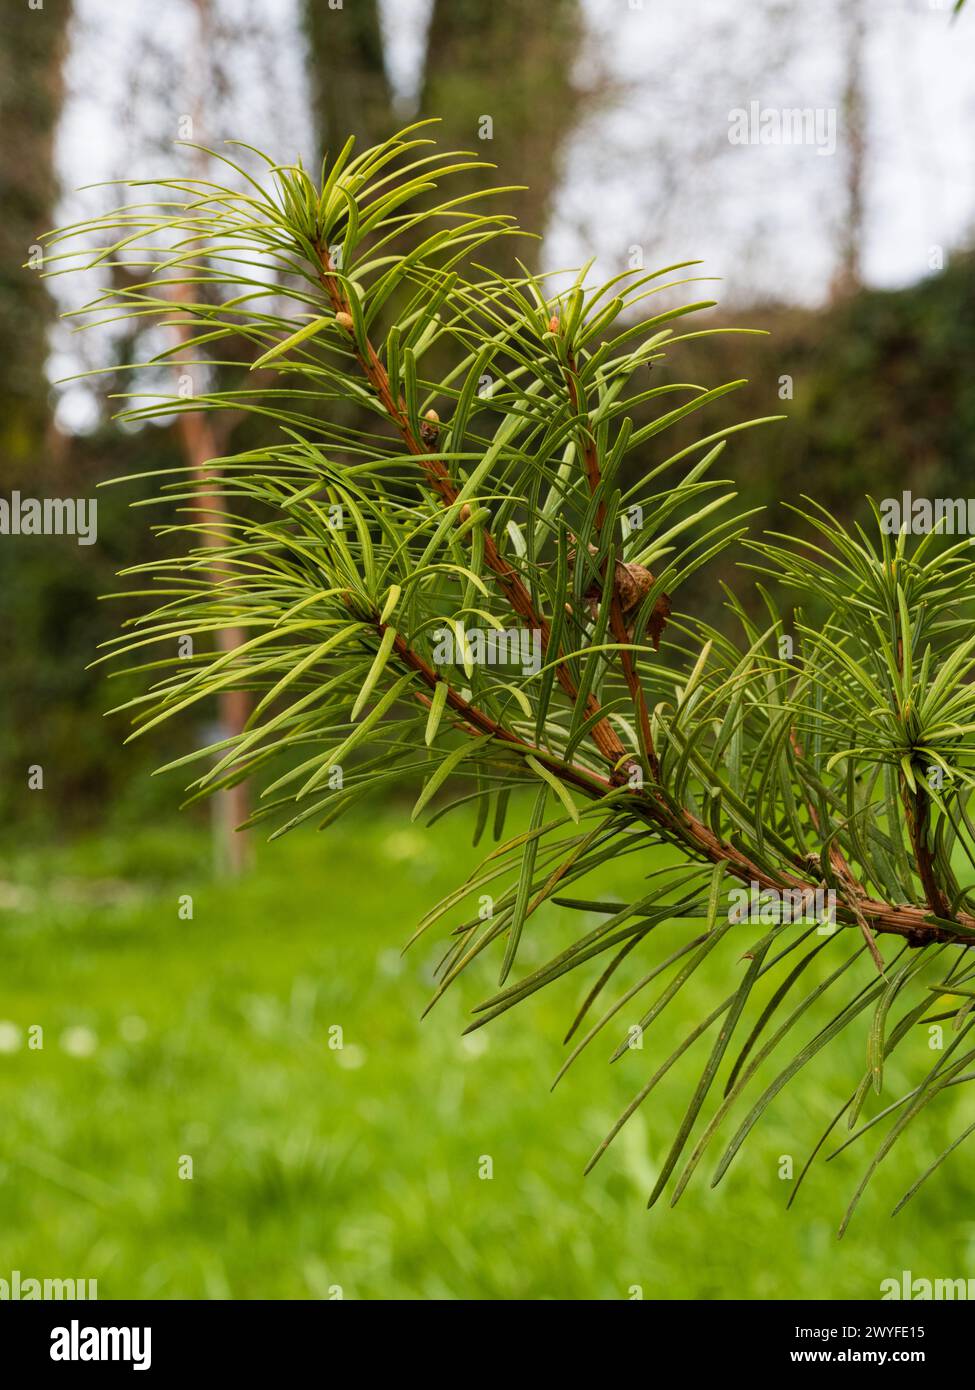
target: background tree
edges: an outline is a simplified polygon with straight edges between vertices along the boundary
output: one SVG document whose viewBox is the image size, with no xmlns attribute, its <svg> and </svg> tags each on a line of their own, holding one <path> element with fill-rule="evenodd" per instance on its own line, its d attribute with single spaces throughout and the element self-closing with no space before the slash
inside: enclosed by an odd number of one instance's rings
<svg viewBox="0 0 975 1390">
<path fill-rule="evenodd" d="M 392 93 L 387 75 L 378 5 L 375 0 L 353 0 L 339 8 L 312 0 L 302 0 L 302 21 L 308 47 L 309 75 L 314 113 L 315 133 L 322 152 L 339 148 L 350 133 L 366 145 L 385 137 L 392 119 Z"/>
<path fill-rule="evenodd" d="M 435 0 L 429 32 L 421 109 L 423 115 L 442 117 L 444 147 L 472 148 L 498 168 L 490 173 L 493 184 L 529 185 L 508 200 L 520 224 L 543 234 L 551 218 L 566 151 L 580 114 L 579 71 L 583 57 L 583 17 L 577 0 L 552 0 L 546 6 L 544 24 L 537 23 L 538 9 L 528 0 L 456 0 Z M 515 255 L 530 265 L 538 264 L 537 243 L 521 240 L 497 248 L 503 263 L 513 267 Z M 459 186 L 473 189 L 490 186 L 485 172 L 470 171 Z M 479 139 L 488 130 L 490 140 Z"/>
<path fill-rule="evenodd" d="M 56 311 L 38 264 L 39 237 L 53 220 L 58 190 L 54 158 L 55 136 L 63 95 L 62 67 L 71 12 L 70 0 L 51 0 L 41 11 L 22 5 L 5 5 L 0 13 L 0 175 L 4 212 L 0 225 L 0 469 L 6 490 L 22 489 L 31 496 L 49 489 L 54 495 L 73 494 L 65 449 L 51 421 L 50 384 L 46 369 L 49 352 L 48 334 Z M 5 537 L 0 548 L 0 592 L 4 597 L 4 659 L 0 666 L 0 697 L 6 714 L 0 727 L 0 806 L 21 800 L 30 763 L 59 763 L 63 774 L 71 765 L 71 740 L 65 737 L 68 720 L 55 714 L 44 739 L 35 724 L 38 699 L 56 701 L 60 681 L 77 694 L 86 660 L 69 612 L 79 588 L 74 569 L 73 541 L 54 538 L 42 553 L 31 538 Z M 76 778 L 67 777 L 66 791 L 92 785 L 90 764 Z M 55 670 L 58 659 L 72 662 L 70 673 Z"/>
<path fill-rule="evenodd" d="M 4 133 L 0 157 L 0 182 L 3 190 L 4 216 L 0 225 L 0 322 L 2 326 L 2 419 L 0 435 L 5 477 L 23 479 L 43 453 L 41 443 L 49 429 L 49 386 L 45 370 L 48 349 L 47 335 L 54 307 L 36 266 L 28 267 L 31 251 L 51 219 L 58 190 L 54 167 L 54 141 L 63 93 L 62 68 L 71 9 L 70 0 L 53 0 L 40 11 L 24 5 L 6 5 L 0 17 L 0 119 Z"/>
<path fill-rule="evenodd" d="M 470 149 L 497 166 L 496 183 L 531 185 L 510 200 L 514 213 L 524 223 L 543 231 L 551 214 L 563 156 L 577 119 L 576 74 L 584 23 L 577 0 L 553 0 L 545 6 L 543 23 L 532 0 L 435 0 L 427 29 L 419 92 L 418 114 L 439 118 L 443 148 Z M 353 0 L 339 9 L 305 0 L 303 14 L 308 43 L 317 135 L 322 149 L 335 151 L 350 133 L 368 144 L 386 137 L 400 115 L 388 77 L 378 7 L 374 0 Z M 499 252 L 512 264 L 516 256 L 537 264 L 538 242 L 522 239 Z M 485 172 L 472 169 L 456 182 L 456 194 L 489 186 Z"/>
<path fill-rule="evenodd" d="M 839 222 L 838 268 L 833 283 L 834 296 L 851 294 L 862 286 L 862 247 L 864 226 L 865 180 L 867 157 L 867 95 L 865 90 L 864 51 L 867 28 L 864 9 L 859 0 L 842 5 L 843 46 L 845 67 L 840 113 L 845 179 L 844 207 Z"/>
</svg>

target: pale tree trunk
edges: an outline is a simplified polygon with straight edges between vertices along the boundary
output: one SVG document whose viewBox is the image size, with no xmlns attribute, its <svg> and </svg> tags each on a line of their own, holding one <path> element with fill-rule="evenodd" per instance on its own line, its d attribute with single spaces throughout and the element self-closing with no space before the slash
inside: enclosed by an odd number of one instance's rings
<svg viewBox="0 0 975 1390">
<path fill-rule="evenodd" d="M 855 293 L 862 285 L 862 250 L 864 219 L 864 189 L 867 147 L 866 134 L 867 107 L 864 65 L 865 27 L 862 0 L 846 0 L 842 14 L 846 68 L 840 116 L 841 124 L 841 147 L 845 153 L 844 205 L 840 229 L 839 262 L 832 286 L 832 295 L 835 300 Z"/>
<path fill-rule="evenodd" d="M 213 544 L 220 544 L 221 524 L 226 515 L 226 503 L 219 490 L 220 472 L 211 462 L 222 453 L 222 443 L 207 413 L 196 411 L 179 414 L 179 432 L 187 462 L 192 467 L 198 486 L 196 497 L 201 526 L 213 532 Z M 215 858 L 218 871 L 235 875 L 247 868 L 249 845 L 245 835 L 236 832 L 249 813 L 249 800 L 246 781 L 217 793 L 213 800 Z M 224 739 L 243 732 L 251 703 L 246 691 L 228 690 L 218 696 L 219 738 Z M 244 639 L 243 628 L 221 628 L 218 638 L 221 651 L 230 651 L 241 645 Z M 187 360 L 187 350 L 182 348 L 175 359 L 191 374 L 193 367 Z M 226 575 L 217 564 L 211 572 L 215 584 L 224 582 Z M 173 289 L 175 302 L 187 298 L 185 285 Z M 174 331 L 185 341 L 187 330 L 178 326 Z"/>
<path fill-rule="evenodd" d="M 227 510 L 220 488 L 220 470 L 211 462 L 225 451 L 225 430 L 218 431 L 211 416 L 204 411 L 182 411 L 179 416 L 179 433 L 187 460 L 199 485 L 197 500 L 201 526 L 213 532 L 213 543 L 219 546 Z M 215 856 L 218 871 L 236 875 L 247 867 L 250 845 L 245 835 L 237 831 L 249 813 L 249 797 L 246 781 L 218 792 L 213 801 Z M 207 126 L 203 118 L 204 93 L 215 90 L 210 67 L 213 50 L 211 0 L 193 0 L 197 23 L 193 101 L 194 139 L 198 139 Z M 228 690 L 218 696 L 219 735 L 222 740 L 242 733 L 249 713 L 250 701 L 246 691 Z M 222 651 L 232 651 L 244 642 L 243 628 L 221 628 L 218 640 Z M 194 369 L 191 350 L 184 345 L 176 356 L 176 361 L 192 380 Z M 207 177 L 207 160 L 201 152 L 194 151 L 193 177 Z M 193 286 L 173 286 L 174 302 L 185 302 L 192 297 Z M 176 324 L 174 331 L 183 345 L 189 336 L 189 326 Z M 216 564 L 211 574 L 215 584 L 225 582 L 226 573 Z"/>
</svg>

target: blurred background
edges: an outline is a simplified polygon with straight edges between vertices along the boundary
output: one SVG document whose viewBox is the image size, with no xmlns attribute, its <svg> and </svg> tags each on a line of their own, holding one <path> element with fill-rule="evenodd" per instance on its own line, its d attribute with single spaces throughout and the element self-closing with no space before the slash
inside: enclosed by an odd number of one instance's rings
<svg viewBox="0 0 975 1390">
<path fill-rule="evenodd" d="M 663 1036 L 612 1069 L 589 1055 L 549 1098 L 564 1029 L 587 982 L 569 984 L 464 1040 L 460 1031 L 490 980 L 467 979 L 420 1023 L 438 953 L 434 937 L 399 955 L 417 920 L 477 857 L 462 819 L 410 830 L 398 805 L 264 847 L 227 834 L 228 809 L 179 811 L 179 782 L 149 776 L 153 767 L 209 736 L 226 709 L 123 748 L 124 724 L 103 715 L 129 688 L 88 665 L 123 613 L 116 572 L 145 558 L 153 544 L 139 484 L 99 490 L 98 545 L 80 548 L 72 537 L 0 537 L 0 1096 L 0 1275 L 94 1278 L 109 1297 L 630 1298 L 875 1298 L 885 1276 L 963 1277 L 975 1271 L 971 1187 L 958 1160 L 892 1223 L 886 1213 L 907 1183 L 882 1174 L 841 1246 L 834 1229 L 860 1169 L 856 1147 L 815 1176 L 788 1214 L 781 1156 L 801 1162 L 845 1094 L 845 1079 L 821 1072 L 814 1090 L 781 1099 L 718 1191 L 693 1184 L 675 1212 L 643 1208 L 685 1094 L 679 1079 L 633 1120 L 590 1178 L 580 1176 L 590 1152 L 645 1077 Z M 138 7 L 119 0 L 12 0 L 0 10 L 0 495 L 90 497 L 105 480 L 247 447 L 256 430 L 246 419 L 200 433 L 173 415 L 133 428 L 112 421 L 129 363 L 153 349 L 128 323 L 78 337 L 65 319 L 95 287 L 39 274 L 38 236 L 121 200 L 107 180 L 207 173 L 206 147 L 233 137 L 314 169 L 353 132 L 367 144 L 421 114 L 442 118 L 438 140 L 495 162 L 498 182 L 531 185 L 509 203 L 543 239 L 517 248 L 535 267 L 553 271 L 594 259 L 593 278 L 696 258 L 710 281 L 687 292 L 720 302 L 695 325 L 763 327 L 769 336 L 718 335 L 683 345 L 660 370 L 678 381 L 750 383 L 671 433 L 666 450 L 749 417 L 785 413 L 786 421 L 735 436 L 721 464 L 773 526 L 806 491 L 848 519 L 862 514 L 864 494 L 968 495 L 975 427 L 975 17 L 929 0 L 548 0 L 164 0 Z M 734 115 L 786 108 L 823 113 L 822 141 L 733 143 Z M 526 967 L 554 947 L 566 925 L 553 908 L 526 952 Z M 930 1143 L 957 1132 L 961 1095 L 945 1103 Z M 719 574 L 684 599 L 716 618 Z M 668 1018 L 668 1032 L 701 1016 L 700 987 Z M 634 888 L 647 865 L 616 870 L 612 891 Z M 855 1039 L 846 1041 L 848 1076 L 862 1064 Z"/>
</svg>

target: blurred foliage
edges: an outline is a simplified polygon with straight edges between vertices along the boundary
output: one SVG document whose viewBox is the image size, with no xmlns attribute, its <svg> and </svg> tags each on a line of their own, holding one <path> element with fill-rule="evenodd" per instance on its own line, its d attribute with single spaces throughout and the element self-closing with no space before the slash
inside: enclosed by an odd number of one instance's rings
<svg viewBox="0 0 975 1390">
<path fill-rule="evenodd" d="M 628 1299 L 639 1285 L 645 1299 L 878 1299 L 883 1278 L 964 1276 L 975 1256 L 965 1156 L 956 1154 L 893 1222 L 887 1216 L 904 1182 L 882 1167 L 845 1241 L 835 1241 L 835 1184 L 848 1189 L 865 1160 L 857 1145 L 813 1172 L 790 1211 L 784 1205 L 794 1184 L 779 1175 L 784 1154 L 801 1167 L 811 1137 L 840 1102 L 839 1071 L 861 1062 L 862 1037 L 843 1038 L 844 1057 L 815 1064 L 817 1087 L 778 1097 L 729 1177 L 724 1199 L 701 1184 L 686 1192 L 680 1212 L 643 1209 L 696 1060 L 656 1093 L 654 1109 L 637 1112 L 597 1171 L 583 1178 L 583 1164 L 614 1114 L 659 1060 L 659 1039 L 607 1066 L 609 1045 L 593 1050 L 549 1097 L 545 1091 L 565 1052 L 559 1041 L 589 981 L 569 981 L 528 1001 L 529 1028 L 504 1018 L 464 1040 L 460 1030 L 492 981 L 487 971 L 473 974 L 421 1021 L 441 947 L 432 940 L 399 954 L 416 920 L 455 880 L 457 862 L 469 855 L 470 826 L 451 819 L 434 836 L 376 808 L 317 837 L 307 832 L 262 849 L 247 882 L 217 887 L 206 881 L 206 844 L 186 826 L 83 840 L 70 850 L 0 850 L 0 889 L 6 898 L 5 969 L 0 988 L 0 1269 L 30 1276 L 97 1278 L 99 1298 L 326 1298 L 337 1283 L 347 1299 Z M 910 1160 L 918 1172 L 959 1124 L 966 1101 L 960 1086 L 945 1096 Z M 529 958 L 538 960 L 574 924 L 571 912 L 550 907 L 524 939 Z M 685 1031 L 702 1000 L 717 1001 L 722 984 L 715 976 L 672 1004 L 674 1034 Z M 640 881 L 634 860 L 616 865 L 614 889 L 629 893 Z M 44 1050 L 27 1049 L 27 1028 L 44 1027 Z M 193 921 L 178 920 L 177 899 L 193 894 Z M 176 1176 L 183 1154 L 193 1157 L 193 1181 Z M 493 1157 L 493 1179 L 477 1176 L 482 1154 Z M 919 1029 L 911 1047 L 926 1055 L 927 1031 Z M 342 1050 L 328 1046 L 333 1026 L 343 1028 Z M 828 1015 L 813 1009 L 810 1031 Z"/>
<path fill-rule="evenodd" d="M 26 496 L 53 495 L 94 498 L 98 506 L 98 544 L 80 547 L 75 537 L 7 536 L 0 542 L 0 578 L 7 657 L 0 666 L 0 701 L 5 715 L 0 727 L 0 821 L 31 822 L 32 831 L 127 814 L 135 804 L 145 812 L 160 805 L 161 788 L 148 775 L 171 745 L 163 734 L 150 749 L 126 749 L 122 724 L 105 718 L 105 711 L 122 697 L 122 681 L 108 682 L 102 668 L 89 669 L 100 644 L 118 629 L 119 605 L 106 598 L 127 586 L 116 575 L 160 548 L 149 534 L 149 523 L 165 519 L 157 507 L 152 517 L 130 504 L 149 494 L 149 486 L 98 487 L 104 480 L 132 470 L 132 454 L 137 449 L 140 467 L 150 471 L 173 463 L 175 443 L 172 430 L 146 429 L 137 436 L 121 434 L 110 424 L 88 436 L 75 438 L 62 454 L 52 484 L 21 483 Z M 27 768 L 39 764 L 44 770 L 43 794 L 27 791 Z"/>
<path fill-rule="evenodd" d="M 780 411 L 789 418 L 761 431 L 745 432 L 732 444 L 730 468 L 749 504 L 770 507 L 766 525 L 781 526 L 785 518 L 779 506 L 812 491 L 820 503 L 843 517 L 867 515 L 863 496 L 898 496 L 905 487 L 926 496 L 968 496 L 970 491 L 972 440 L 975 435 L 975 384 L 969 368 L 975 348 L 975 255 L 958 254 L 944 271 L 898 291 L 867 290 L 823 310 L 764 309 L 736 315 L 736 322 L 767 330 L 768 336 L 715 335 L 673 350 L 665 367 L 678 381 L 689 366 L 711 384 L 747 377 L 749 384 L 714 403 L 707 417 L 715 430 L 747 417 Z M 696 438 L 697 424 L 678 425 L 686 444 Z"/>
<path fill-rule="evenodd" d="M 46 331 L 51 309 L 47 291 L 36 269 L 25 268 L 40 235 L 48 226 L 56 188 L 53 164 L 54 135 L 62 96 L 61 72 L 71 7 L 69 0 L 50 0 L 43 10 L 30 9 L 25 3 L 0 6 L 0 190 L 3 206 L 0 230 L 0 456 L 5 484 L 10 486 L 26 476 L 36 477 L 39 438 L 47 428 Z"/>
</svg>

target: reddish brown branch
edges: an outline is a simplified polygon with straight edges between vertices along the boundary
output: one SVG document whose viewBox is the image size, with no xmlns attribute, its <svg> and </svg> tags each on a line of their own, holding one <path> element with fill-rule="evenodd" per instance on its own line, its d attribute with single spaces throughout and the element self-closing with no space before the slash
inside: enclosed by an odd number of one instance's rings
<svg viewBox="0 0 975 1390">
<path fill-rule="evenodd" d="M 354 353 L 385 411 L 399 433 L 410 453 L 416 456 L 430 483 L 445 505 L 456 503 L 459 492 L 444 461 L 434 456 L 430 447 L 419 438 L 402 397 L 393 391 L 385 368 L 369 338 L 362 347 L 350 331 L 350 339 Z M 548 621 L 535 609 L 531 594 L 518 573 L 501 554 L 489 529 L 483 527 L 484 558 L 512 609 L 530 627 L 539 631 L 543 651 L 548 659 L 551 643 L 551 630 Z M 627 750 L 607 719 L 602 717 L 593 726 L 589 734 L 612 770 L 615 784 L 627 781 L 627 767 L 633 763 Z M 319 279 L 337 316 L 342 315 L 352 324 L 349 303 L 326 247 L 319 247 L 322 270 Z M 561 653 L 557 652 L 556 678 L 570 699 L 577 699 L 578 690 L 567 667 L 560 659 Z M 587 716 L 597 715 L 601 706 L 591 694 L 586 703 Z"/>
<path fill-rule="evenodd" d="M 905 776 L 900 772 L 900 784 L 902 797 L 909 834 L 914 852 L 917 869 L 928 903 L 934 915 L 944 918 L 951 917 L 950 904 L 937 879 L 934 869 L 934 858 L 928 843 L 928 833 L 930 822 L 930 801 L 926 791 L 920 786 L 912 794 Z M 904 672 L 903 634 L 897 642 L 897 657 L 902 676 Z"/>
<path fill-rule="evenodd" d="M 610 586 L 610 627 L 615 641 L 620 644 L 621 665 L 633 708 L 640 725 L 642 744 L 646 751 L 648 770 L 653 781 L 659 781 L 660 771 L 655 749 L 646 701 L 632 653 L 626 648 L 630 640 L 622 610 L 614 573 Z M 580 417 L 581 447 L 591 497 L 595 497 L 601 483 L 601 471 L 596 441 L 580 393 L 575 361 L 570 347 L 567 351 L 567 363 L 564 376 L 573 413 Z M 605 499 L 599 497 L 594 520 L 597 533 L 601 533 L 605 520 Z"/>
<path fill-rule="evenodd" d="M 848 862 L 837 843 L 835 837 L 831 837 L 829 849 L 830 863 L 835 874 L 844 886 L 846 903 L 854 913 L 872 957 L 880 973 L 884 973 L 885 965 L 870 927 L 862 913 L 859 904 L 864 895 L 863 887 L 854 875 Z M 811 823 L 816 831 L 821 834 L 820 818 L 811 798 L 807 795 L 804 799 Z M 804 751 L 793 727 L 788 735 L 794 753 L 798 759 L 804 759 Z"/>
<path fill-rule="evenodd" d="M 555 758 L 547 751 L 522 739 L 463 698 L 453 687 L 448 684 L 446 702 L 478 736 L 492 736 L 551 766 L 557 775 L 591 797 L 602 795 L 614 788 L 612 782 L 588 770 Z M 404 665 L 418 673 L 432 691 L 444 679 L 411 647 L 401 635 L 397 634 L 392 646 Z M 386 629 L 384 624 L 377 624 L 377 630 L 382 634 Z"/>
<path fill-rule="evenodd" d="M 818 886 L 786 872 L 774 877 L 751 860 L 743 851 L 719 838 L 686 808 L 672 808 L 653 786 L 634 789 L 626 804 L 633 814 L 681 841 L 691 853 L 715 864 L 724 863 L 729 873 L 743 882 L 779 892 L 787 890 L 813 894 Z M 444 504 L 454 505 L 459 493 L 446 465 L 416 433 L 403 398 L 393 393 L 385 368 L 368 338 L 363 347 L 356 341 L 350 307 L 326 248 L 320 248 L 321 282 L 338 317 L 342 315 L 355 354 L 380 403 Z M 612 769 L 609 780 L 559 760 L 514 735 L 448 686 L 447 704 L 473 729 L 547 761 L 558 775 L 594 799 L 626 782 L 634 761 L 606 719 L 599 719 L 590 734 Z M 846 865 L 847 880 L 857 891 L 855 901 L 841 904 L 838 911 L 869 932 L 897 934 L 916 946 L 939 942 L 973 943 L 962 934 L 926 921 L 924 907 L 896 906 L 865 897 Z M 488 528 L 484 529 L 484 557 L 516 614 L 540 633 L 546 656 L 552 641 L 549 624 L 535 609 L 531 594 L 515 569 L 502 557 Z M 660 779 L 644 696 L 628 651 L 621 651 L 624 672 L 650 756 L 654 779 Z M 416 671 L 431 690 L 442 678 L 398 635 L 393 646 L 403 664 Z M 591 490 L 600 486 L 599 463 L 591 428 L 585 431 L 584 459 Z M 579 693 L 566 667 L 560 662 L 555 669 L 560 684 L 572 701 Z M 628 636 L 614 587 L 615 615 L 611 608 L 611 622 L 617 642 Z M 958 915 L 959 926 L 975 933 L 975 918 Z M 586 708 L 589 715 L 599 713 L 599 703 L 590 695 Z M 602 502 L 597 509 L 597 526 L 605 520 Z M 580 414 L 578 396 L 573 396 L 573 408 Z"/>
<path fill-rule="evenodd" d="M 928 834 L 930 823 L 930 801 L 926 792 L 919 787 L 913 798 L 902 775 L 902 796 L 907 824 L 918 872 L 928 903 L 933 914 L 942 918 L 950 918 L 952 914 L 950 904 L 935 874 L 934 857 L 928 842 Z"/>
</svg>

